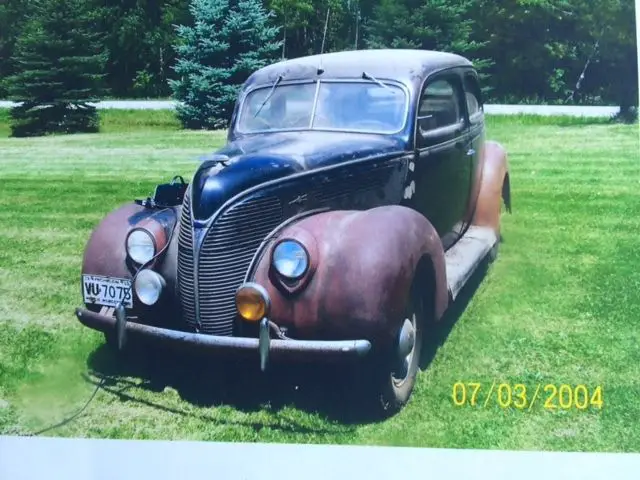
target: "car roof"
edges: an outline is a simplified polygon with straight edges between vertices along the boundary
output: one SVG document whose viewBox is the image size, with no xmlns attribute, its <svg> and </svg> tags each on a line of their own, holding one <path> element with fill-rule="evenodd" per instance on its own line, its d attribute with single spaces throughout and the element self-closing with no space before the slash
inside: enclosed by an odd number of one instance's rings
<svg viewBox="0 0 640 480">
<path fill-rule="evenodd" d="M 284 76 L 283 80 L 309 80 L 317 78 L 317 68 L 321 68 L 325 71 L 319 78 L 360 78 L 364 72 L 376 78 L 394 79 L 403 82 L 414 82 L 442 69 L 461 66 L 474 66 L 468 59 L 456 54 L 438 51 L 410 49 L 370 49 L 368 50 L 353 50 L 320 54 L 285 60 L 272 64 L 256 71 L 248 78 L 244 88 L 254 84 L 271 83 L 280 75 Z"/>
</svg>

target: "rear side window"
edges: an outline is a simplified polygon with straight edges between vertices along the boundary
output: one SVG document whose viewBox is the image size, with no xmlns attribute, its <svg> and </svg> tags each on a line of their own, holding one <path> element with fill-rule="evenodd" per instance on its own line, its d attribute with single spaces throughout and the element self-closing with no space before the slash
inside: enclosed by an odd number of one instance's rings
<svg viewBox="0 0 640 480">
<path fill-rule="evenodd" d="M 471 122 L 475 123 L 482 120 L 483 112 L 483 108 L 480 88 L 476 77 L 468 73 L 464 78 L 464 86 L 466 102 Z"/>
</svg>

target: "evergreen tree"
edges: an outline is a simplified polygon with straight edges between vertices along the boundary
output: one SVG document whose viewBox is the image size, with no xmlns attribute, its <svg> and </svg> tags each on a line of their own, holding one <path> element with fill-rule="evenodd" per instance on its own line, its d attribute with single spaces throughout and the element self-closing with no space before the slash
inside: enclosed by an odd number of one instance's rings
<svg viewBox="0 0 640 480">
<path fill-rule="evenodd" d="M 98 100 L 98 96 L 103 93 L 101 86 L 106 55 L 102 54 L 99 36 L 95 32 L 94 21 L 97 10 L 96 6 L 85 0 L 39 0 L 33 5 L 34 13 L 17 40 L 13 57 L 16 74 L 8 79 L 7 88 L 11 100 L 23 103 L 11 110 L 12 136 L 30 136 L 55 133 L 94 132 L 99 130 L 99 119 L 95 107 L 87 104 Z"/>
<path fill-rule="evenodd" d="M 16 39 L 30 13 L 30 4 L 28 0 L 0 0 L 0 98 L 4 98 L 7 94 L 6 89 L 5 82 L 8 77 L 14 73 L 13 66 L 10 61 L 14 47 Z"/>
<path fill-rule="evenodd" d="M 227 0 L 192 0 L 190 11 L 194 18 L 194 26 L 179 25 L 176 29 L 181 42 L 176 47 L 178 59 L 174 68 L 179 78 L 169 82 L 175 99 L 183 103 L 176 108 L 178 117 L 185 128 L 200 129 L 214 129 L 228 126 L 240 86 L 253 71 L 266 65 L 278 57 L 282 42 L 276 40 L 280 28 L 269 25 L 270 13 L 265 10 L 260 0 L 240 0 L 234 3 Z"/>
</svg>

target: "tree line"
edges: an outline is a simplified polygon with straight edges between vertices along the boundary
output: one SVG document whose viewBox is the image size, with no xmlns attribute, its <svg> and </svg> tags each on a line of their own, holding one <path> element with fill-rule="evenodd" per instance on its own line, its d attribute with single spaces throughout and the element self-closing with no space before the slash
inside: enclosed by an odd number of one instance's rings
<svg viewBox="0 0 640 480">
<path fill-rule="evenodd" d="M 0 98 L 10 97 L 12 85 L 29 64 L 31 86 L 41 83 L 45 51 L 60 48 L 77 73 L 80 91 L 101 84 L 92 94 L 101 98 L 158 98 L 188 94 L 182 81 L 195 68 L 194 63 L 207 64 L 213 75 L 239 77 L 262 62 L 301 56 L 321 52 L 326 21 L 328 17 L 324 52 L 384 47 L 433 49 L 456 52 L 472 59 L 481 72 L 487 102 L 513 103 L 614 104 L 628 110 L 638 105 L 638 88 L 634 1 L 628 0 L 160 0 L 4 0 L 0 6 Z M 214 62 L 245 55 L 244 67 L 225 73 Z M 90 52 L 71 60 L 73 42 L 84 43 Z M 52 62 L 48 67 L 65 71 L 60 62 Z M 75 30 L 75 37 L 64 34 Z"/>
</svg>

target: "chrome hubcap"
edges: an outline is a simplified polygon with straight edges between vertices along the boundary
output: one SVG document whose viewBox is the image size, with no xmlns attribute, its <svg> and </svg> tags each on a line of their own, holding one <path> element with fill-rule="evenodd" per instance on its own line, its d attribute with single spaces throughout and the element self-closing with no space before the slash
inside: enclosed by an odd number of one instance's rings
<svg viewBox="0 0 640 480">
<path fill-rule="evenodd" d="M 406 318 L 401 329 L 399 334 L 396 352 L 397 358 L 395 371 L 392 376 L 394 383 L 401 384 L 406 378 L 409 372 L 409 367 L 411 363 L 415 348 L 416 339 L 415 326 L 415 314 L 410 318 Z"/>
</svg>

